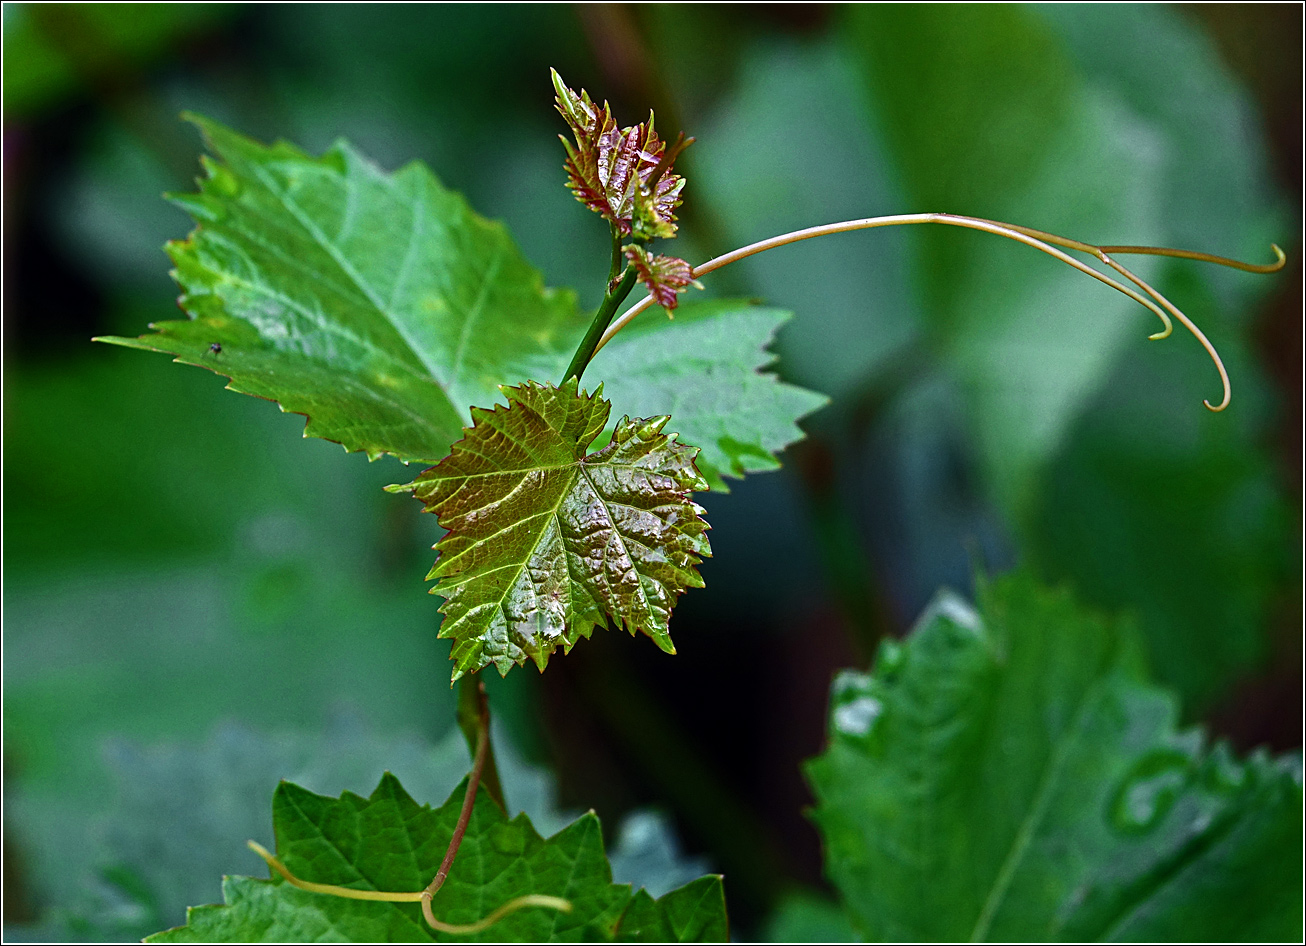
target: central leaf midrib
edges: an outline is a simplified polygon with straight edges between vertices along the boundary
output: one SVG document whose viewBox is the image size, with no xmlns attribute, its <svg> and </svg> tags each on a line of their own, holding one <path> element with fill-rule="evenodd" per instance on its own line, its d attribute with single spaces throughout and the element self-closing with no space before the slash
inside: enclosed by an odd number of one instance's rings
<svg viewBox="0 0 1306 946">
<path fill-rule="evenodd" d="M 502 566 L 509 569 L 515 564 L 516 568 L 510 581 L 504 585 L 504 592 L 496 599 L 489 599 L 486 603 L 493 604 L 504 618 L 506 624 L 512 626 L 503 603 L 517 585 L 520 576 L 535 555 L 547 529 L 547 522 L 550 518 L 556 524 L 561 540 L 562 532 L 558 511 L 565 500 L 570 494 L 580 467 L 580 459 L 569 463 L 546 468 L 533 467 L 521 472 L 524 474 L 543 469 L 560 470 L 573 466 L 572 477 L 564 488 L 559 491 L 558 498 L 552 507 L 535 513 L 530 517 L 516 519 L 504 529 L 509 529 L 529 518 L 544 517 L 545 525 L 536 530 L 533 541 L 528 550 L 518 562 Z M 569 581 L 573 579 L 564 549 L 563 562 Z M 451 587 L 460 587 L 466 582 L 458 581 Z M 571 612 L 571 603 L 569 599 L 567 609 Z M 512 471 L 494 471 L 499 474 Z M 438 585 L 435 591 L 441 590 Z M 491 474 L 477 474 L 482 476 Z"/>
<path fill-rule="evenodd" d="M 986 935 L 1004 900 L 1016 873 L 1033 839 L 1034 833 L 1046 814 L 1053 793 L 1069 754 L 1102 690 L 1103 682 L 1099 677 L 1085 688 L 1073 717 L 1045 763 L 1034 797 L 1012 840 L 1011 846 L 999 869 L 969 937 L 969 942 L 976 942 Z"/>
<path fill-rule="evenodd" d="M 562 562 L 569 582 L 566 626 L 570 626 L 575 604 L 570 600 L 570 585 L 575 582 L 565 550 L 565 535 L 559 514 L 562 504 L 573 494 L 576 481 L 582 476 L 602 505 L 611 531 L 636 574 L 639 600 L 645 617 L 653 614 L 644 585 L 645 578 L 617 525 L 607 498 L 599 489 L 586 470 L 582 458 L 569 463 L 545 467 L 533 467 L 520 471 L 492 471 L 488 473 L 460 475 L 458 479 L 469 479 L 475 476 L 501 475 L 514 472 L 523 475 L 542 470 L 560 471 L 571 468 L 571 477 L 559 491 L 555 504 L 528 517 L 517 519 L 505 526 L 502 532 L 530 518 L 540 517 L 543 524 L 534 531 L 533 541 L 518 561 L 502 566 L 512 570 L 510 580 L 504 584 L 502 594 L 485 602 L 493 605 L 511 628 L 511 620 L 504 607 L 504 603 L 518 583 L 521 575 L 536 555 L 549 521 L 553 522 L 558 532 L 560 542 L 564 543 Z M 456 580 L 443 586 L 450 591 L 467 584 L 457 576 L 451 576 Z"/>
</svg>

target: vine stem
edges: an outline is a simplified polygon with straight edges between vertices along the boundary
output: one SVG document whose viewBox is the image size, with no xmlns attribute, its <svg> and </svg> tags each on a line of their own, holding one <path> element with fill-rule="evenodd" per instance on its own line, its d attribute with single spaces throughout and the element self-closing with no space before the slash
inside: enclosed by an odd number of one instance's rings
<svg viewBox="0 0 1306 946">
<path fill-rule="evenodd" d="M 942 213 L 892 215 L 857 219 L 797 230 L 748 245 L 708 261 L 693 269 L 692 276 L 697 278 L 736 261 L 776 247 L 830 234 L 882 227 L 923 224 L 939 224 L 967 228 L 999 235 L 1033 247 L 1108 285 L 1149 309 L 1161 320 L 1164 329 L 1148 337 L 1152 339 L 1166 338 L 1172 331 L 1171 314 L 1188 329 L 1212 358 L 1221 378 L 1224 396 L 1218 405 L 1203 401 L 1208 409 L 1219 412 L 1227 407 L 1231 397 L 1231 388 L 1227 372 L 1217 351 L 1201 330 L 1163 295 L 1112 258 L 1112 254 L 1157 255 L 1208 262 L 1254 273 L 1272 273 L 1282 268 L 1287 258 L 1276 244 L 1271 245 L 1277 262 L 1264 265 L 1252 264 L 1201 252 L 1150 246 L 1097 246 L 1031 228 L 981 218 Z M 605 329 L 590 357 L 594 355 L 626 325 L 656 302 L 650 294 L 613 321 Z M 1088 253 L 1118 272 L 1140 289 L 1142 293 L 1070 256 L 1057 247 Z"/>
<path fill-rule="evenodd" d="M 483 713 L 488 720 L 488 702 L 484 684 L 478 674 L 460 677 L 456 715 L 457 722 L 467 742 L 469 752 L 474 760 L 479 752 L 482 730 L 481 721 Z M 498 772 L 493 744 L 488 728 L 484 730 L 486 739 L 485 758 L 480 768 L 480 783 L 490 797 L 506 815 L 507 808 Z"/>
<path fill-rule="evenodd" d="M 476 754 L 472 760 L 472 770 L 467 779 L 467 792 L 463 796 L 463 808 L 458 813 L 458 823 L 454 825 L 453 836 L 449 840 L 449 847 L 444 853 L 444 858 L 431 881 L 422 892 L 422 915 L 433 928 L 439 929 L 439 921 L 431 911 L 431 900 L 444 884 L 467 831 L 467 825 L 472 819 L 472 809 L 476 803 L 476 791 L 481 785 L 481 773 L 485 771 L 485 760 L 490 756 L 490 702 L 485 697 L 485 682 L 477 680 L 475 686 L 477 707 L 476 722 Z"/>
<path fill-rule="evenodd" d="M 418 902 L 427 923 L 436 931 L 457 935 L 468 935 L 483 931 L 509 914 L 528 907 L 542 907 L 569 913 L 573 905 L 564 898 L 535 894 L 519 897 L 505 903 L 482 919 L 470 924 L 449 924 L 436 918 L 431 907 L 432 898 L 445 882 L 466 832 L 490 751 L 488 703 L 482 682 L 476 681 L 474 689 L 478 702 L 476 751 L 459 817 L 443 860 L 430 884 L 420 892 L 394 892 L 356 889 L 302 880 L 290 872 L 274 855 L 252 840 L 247 842 L 248 846 L 262 857 L 270 867 L 293 886 L 310 892 L 357 900 L 392 902 Z"/>
<path fill-rule="evenodd" d="M 563 383 L 575 376 L 578 381 L 588 364 L 601 345 L 601 338 L 608 327 L 618 307 L 630 293 L 637 278 L 637 273 L 633 266 L 628 265 L 619 282 L 607 292 L 562 379 Z"/>
</svg>

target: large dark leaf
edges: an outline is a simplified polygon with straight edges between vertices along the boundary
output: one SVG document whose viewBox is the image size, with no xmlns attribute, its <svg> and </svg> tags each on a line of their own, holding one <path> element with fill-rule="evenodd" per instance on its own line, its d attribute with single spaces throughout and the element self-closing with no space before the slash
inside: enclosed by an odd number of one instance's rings
<svg viewBox="0 0 1306 946">
<path fill-rule="evenodd" d="M 1209 747 L 1197 731 L 1176 731 L 1174 699 L 1144 682 L 1132 633 L 1082 612 L 1066 594 L 1045 591 L 1026 578 L 1014 576 L 985 589 L 979 614 L 953 595 L 941 594 L 906 642 L 883 647 L 873 674 L 844 673 L 833 686 L 829 750 L 807 769 L 818 798 L 815 817 L 826 843 L 827 868 L 855 925 L 870 939 L 908 941 L 1243 940 L 1301 938 L 1301 760 L 1255 755 L 1245 763 L 1235 761 L 1224 746 Z"/>
</svg>

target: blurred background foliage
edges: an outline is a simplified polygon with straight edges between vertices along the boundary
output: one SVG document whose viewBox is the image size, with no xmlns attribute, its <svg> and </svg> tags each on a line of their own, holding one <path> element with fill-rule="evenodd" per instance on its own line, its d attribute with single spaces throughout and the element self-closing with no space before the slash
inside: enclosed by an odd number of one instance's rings
<svg viewBox="0 0 1306 946">
<path fill-rule="evenodd" d="M 1203 351 L 1183 333 L 1153 344 L 1148 312 L 1025 247 L 939 227 L 840 235 L 757 256 L 707 279 L 709 294 L 754 296 L 798 313 L 777 341 L 782 375 L 832 396 L 780 473 L 751 476 L 728 495 L 706 495 L 716 556 L 677 610 L 677 658 L 617 634 L 598 635 L 541 677 L 521 670 L 491 688 L 506 743 L 555 772 L 562 806 L 598 809 L 610 831 L 637 805 L 662 807 L 653 848 L 673 849 L 671 825 L 697 860 L 724 872 L 737 935 L 759 936 L 779 896 L 821 888 L 820 855 L 798 762 L 820 751 L 827 686 L 837 667 L 865 665 L 876 639 L 903 633 L 939 585 L 970 592 L 973 573 L 1024 565 L 1102 609 L 1137 616 L 1155 678 L 1180 692 L 1188 721 L 1206 721 L 1241 748 L 1301 746 L 1301 9 L 1295 6 L 549 6 L 41 4 L 4 5 L 4 741 L 6 921 L 99 936 L 172 923 L 184 897 L 217 900 L 220 873 L 260 873 L 237 816 L 197 835 L 240 834 L 219 858 L 177 855 L 196 813 L 174 811 L 204 770 L 216 786 L 204 807 L 269 798 L 276 778 L 324 765 L 317 790 L 369 790 L 387 760 L 375 747 L 441 743 L 453 723 L 444 643 L 435 641 L 436 602 L 422 593 L 436 524 L 379 487 L 410 474 L 298 436 L 303 419 L 223 391 L 217 378 L 138 353 L 90 345 L 91 334 L 134 334 L 176 312 L 161 244 L 191 227 L 160 193 L 191 188 L 201 145 L 177 112 L 191 108 L 266 141 L 282 136 L 316 153 L 342 135 L 388 169 L 419 158 L 484 214 L 503 219 L 547 279 L 597 303 L 607 265 L 607 233 L 565 190 L 547 67 L 613 103 L 625 124 L 655 108 L 660 130 L 694 134 L 678 253 L 694 261 L 791 228 L 873 214 L 936 210 L 994 217 L 1102 243 L 1164 243 L 1264 262 L 1272 239 L 1289 252 L 1289 269 L 1270 278 L 1145 257 L 1137 267 L 1202 325 L 1228 361 L 1235 399 L 1220 416 L 1201 408 L 1219 382 Z M 142 916 L 143 884 L 167 862 L 179 893 Z M 165 744 L 186 763 L 124 764 Z"/>
</svg>

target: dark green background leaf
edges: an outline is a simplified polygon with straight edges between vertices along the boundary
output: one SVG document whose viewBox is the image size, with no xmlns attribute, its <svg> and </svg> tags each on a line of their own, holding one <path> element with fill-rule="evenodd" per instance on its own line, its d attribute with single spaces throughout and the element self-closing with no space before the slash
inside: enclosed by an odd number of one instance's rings
<svg viewBox="0 0 1306 946">
<path fill-rule="evenodd" d="M 850 8 L 858 65 L 912 210 L 938 209 L 1019 223 L 1082 239 L 1107 240 L 1106 232 L 1123 233 L 1116 242 L 1153 243 L 1161 239 L 1160 215 L 1144 197 L 1158 187 L 1156 162 L 1137 146 L 1131 118 L 1113 103 L 1086 88 L 1049 26 L 1027 7 L 951 8 L 907 5 Z M 1026 247 L 984 235 L 932 226 L 915 235 L 920 250 L 918 279 L 927 340 L 961 388 L 985 470 L 997 498 L 1010 509 L 1024 508 L 1038 469 L 1062 440 L 1066 427 L 1124 343 L 1143 344 L 1157 320 L 1139 305 Z M 1145 258 L 1138 268 L 1145 279 L 1158 268 Z"/>
<path fill-rule="evenodd" d="M 1221 698 L 1232 680 L 1263 663 L 1275 625 L 1274 601 L 1301 566 L 1287 539 L 1301 522 L 1284 499 L 1270 448 L 1277 409 L 1269 380 L 1255 355 L 1263 320 L 1250 332 L 1262 295 L 1285 290 L 1290 272 L 1266 277 L 1174 260 L 1163 262 L 1153 284 L 1170 294 L 1216 343 L 1234 380 L 1231 407 L 1214 417 L 1194 402 L 1220 391 L 1208 359 L 1186 338 L 1126 346 L 1097 393 L 1085 401 L 1045 474 L 1043 487 L 1020 528 L 1032 561 L 1046 577 L 1069 581 L 1096 606 L 1130 610 L 1139 617 L 1155 678 L 1180 692 L 1186 714 L 1194 714 Z M 1204 31 L 1166 8 L 1126 5 L 1110 17 L 1100 10 L 1053 5 L 1038 8 L 1066 47 L 1093 93 L 1116 104 L 1151 133 L 1165 242 L 1257 261 L 1269 261 L 1268 241 L 1288 239 L 1293 212 L 1275 195 L 1255 108 Z"/>
<path fill-rule="evenodd" d="M 632 897 L 630 887 L 612 884 L 597 817 L 590 812 L 545 841 L 524 814 L 510 819 L 481 791 L 453 868 L 431 906 L 437 918 L 450 923 L 473 923 L 510 899 L 534 893 L 570 899 L 571 913 L 532 907 L 512 914 L 478 935 L 456 937 L 434 932 L 423 922 L 418 905 L 368 902 L 308 893 L 277 879 L 264 881 L 238 876 L 224 881 L 226 904 L 189 910 L 187 926 L 151 936 L 149 942 L 331 941 L 394 942 L 446 940 L 547 942 L 604 939 L 724 941 L 727 931 L 720 877 L 706 876 L 655 901 L 642 892 Z M 273 813 L 278 855 L 288 869 L 302 879 L 366 889 L 401 891 L 423 889 L 440 865 L 464 798 L 461 785 L 437 810 L 413 802 L 393 776 L 386 775 L 368 800 L 347 792 L 337 800 L 317 795 L 285 782 L 274 795 Z"/>
<path fill-rule="evenodd" d="M 776 360 L 768 350 L 775 332 L 791 318 L 791 313 L 729 301 L 683 303 L 672 322 L 653 311 L 640 316 L 603 348 L 594 359 L 585 377 L 603 382 L 605 394 L 620 411 L 640 416 L 672 415 L 668 430 L 678 432 L 680 441 L 700 448 L 695 463 L 714 492 L 729 491 L 723 477 L 779 468 L 775 455 L 804 436 L 795 421 L 828 404 L 828 397 L 781 381 L 764 370 Z"/>
<path fill-rule="evenodd" d="M 1224 745 L 1208 746 L 1199 731 L 1177 731 L 1174 699 L 1144 682 L 1132 632 L 1083 613 L 1066 593 L 1048 592 L 1019 574 L 984 588 L 979 613 L 951 593 L 939 596 L 906 642 L 883 645 L 873 674 L 844 673 L 831 691 L 830 748 L 807 769 L 819 802 L 814 815 L 826 843 L 827 870 L 860 932 L 875 940 L 1298 940 L 1300 932 L 1302 766 L 1299 758 L 1233 760 Z"/>
<path fill-rule="evenodd" d="M 1045 575 L 1073 576 L 1081 593 L 1101 605 L 1137 615 L 1156 680 L 1179 691 L 1189 714 L 1218 697 L 1233 675 L 1264 659 L 1276 586 L 1300 567 L 1288 540 L 1296 527 L 1288 503 L 1278 494 L 1274 466 L 1258 447 L 1267 412 L 1260 374 L 1241 341 L 1231 340 L 1223 352 L 1240 383 L 1240 400 L 1218 418 L 1194 409 L 1187 391 L 1210 380 L 1207 366 L 1196 360 L 1177 360 L 1160 348 L 1146 347 L 1125 357 L 1106 389 L 1071 429 L 1072 438 L 1056 459 L 1028 529 L 1030 549 Z M 1215 313 L 1206 302 L 1192 310 Z"/>
</svg>

